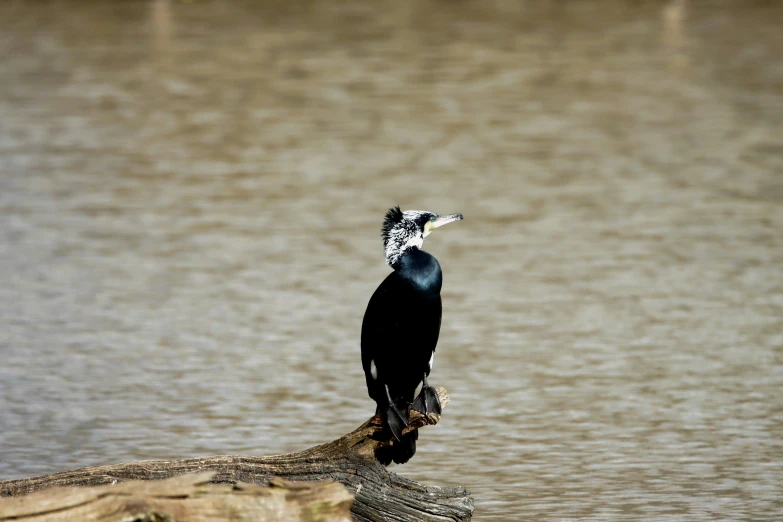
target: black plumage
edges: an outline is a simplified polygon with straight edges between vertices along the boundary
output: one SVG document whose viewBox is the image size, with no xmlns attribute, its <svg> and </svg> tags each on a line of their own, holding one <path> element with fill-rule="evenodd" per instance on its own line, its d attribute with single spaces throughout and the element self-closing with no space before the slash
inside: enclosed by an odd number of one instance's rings
<svg viewBox="0 0 783 522">
<path fill-rule="evenodd" d="M 402 430 L 407 426 L 410 407 L 425 413 L 441 410 L 437 395 L 427 383 L 440 330 L 442 309 L 441 299 L 442 273 L 440 265 L 434 256 L 420 249 L 424 238 L 434 229 L 449 222 L 462 219 L 462 214 L 442 216 L 422 211 L 402 211 L 396 207 L 389 210 L 385 217 L 382 233 L 387 263 L 394 269 L 381 284 L 371 298 L 364 316 L 361 339 L 363 365 L 369 394 L 377 403 L 377 410 L 396 439 L 394 444 L 377 455 L 382 463 L 387 464 L 393 460 L 398 463 L 405 463 L 413 456 L 418 435 L 416 430 L 402 436 Z M 422 387 L 418 397 L 413 397 L 420 383 Z"/>
</svg>

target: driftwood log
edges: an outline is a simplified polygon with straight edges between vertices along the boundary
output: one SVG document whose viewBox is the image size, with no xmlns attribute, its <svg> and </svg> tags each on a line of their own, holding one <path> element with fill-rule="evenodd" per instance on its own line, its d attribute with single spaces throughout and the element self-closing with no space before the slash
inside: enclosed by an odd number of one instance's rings
<svg viewBox="0 0 783 522">
<path fill-rule="evenodd" d="M 376 451 L 393 444 L 390 433 L 384 429 L 379 416 L 374 416 L 354 431 L 332 442 L 296 453 L 261 457 L 249 456 L 223 456 L 161 461 L 137 461 L 113 465 L 90 467 L 39 477 L 5 481 L 0 481 L 0 497 L 15 497 L 58 486 L 95 486 L 135 480 L 160 480 L 196 472 L 214 472 L 210 482 L 219 484 L 253 483 L 267 486 L 274 477 L 286 480 L 316 482 L 331 480 L 342 484 L 355 498 L 350 510 L 353 520 L 361 522 L 404 521 L 469 521 L 473 512 L 473 499 L 464 488 L 425 486 L 387 471 L 375 458 Z M 412 410 L 410 425 L 404 432 L 428 425 L 436 425 L 441 416 L 432 412 L 426 416 Z M 451 401 L 445 388 L 437 388 L 442 407 Z"/>
<path fill-rule="evenodd" d="M 135 481 L 84 488 L 55 488 L 25 496 L 0 500 L 0 522 L 63 522 L 67 521 L 184 522 L 351 522 L 350 509 L 354 497 L 342 485 L 332 482 L 307 483 L 303 482 L 288 482 L 273 478 L 267 488 L 256 484 L 221 485 L 208 483 L 215 474 L 207 472 L 187 474 L 157 482 Z"/>
</svg>

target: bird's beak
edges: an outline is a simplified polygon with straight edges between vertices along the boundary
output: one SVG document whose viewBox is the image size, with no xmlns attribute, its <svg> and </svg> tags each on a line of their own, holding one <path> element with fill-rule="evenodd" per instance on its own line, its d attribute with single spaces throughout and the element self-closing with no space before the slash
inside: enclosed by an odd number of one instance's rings
<svg viewBox="0 0 783 522">
<path fill-rule="evenodd" d="M 463 220 L 464 218 L 461 213 L 457 213 L 444 216 L 438 216 L 434 221 L 430 221 L 425 224 L 423 236 L 425 237 L 434 229 L 454 221 Z"/>
</svg>

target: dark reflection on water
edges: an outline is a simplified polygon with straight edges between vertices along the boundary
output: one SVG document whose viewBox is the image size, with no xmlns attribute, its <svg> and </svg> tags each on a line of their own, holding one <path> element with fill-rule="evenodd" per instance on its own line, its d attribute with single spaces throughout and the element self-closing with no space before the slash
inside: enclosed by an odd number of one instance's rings
<svg viewBox="0 0 783 522">
<path fill-rule="evenodd" d="M 208 2 L 8 2 L 0 3 L 0 356 L 0 477 L 11 478 L 122 460 L 220 454 L 289 452 L 329 440 L 362 422 L 375 406 L 366 396 L 359 360 L 359 330 L 366 301 L 386 272 L 377 235 L 383 211 L 390 205 L 465 213 L 466 221 L 432 235 L 425 246 L 441 260 L 445 273 L 443 332 L 432 381 L 451 390 L 453 400 L 441 425 L 423 433 L 418 456 L 397 472 L 429 484 L 462 484 L 475 494 L 478 520 L 680 520 L 780 518 L 783 468 L 783 176 L 783 8 L 776 2 L 381 2 L 212 3 Z"/>
</svg>

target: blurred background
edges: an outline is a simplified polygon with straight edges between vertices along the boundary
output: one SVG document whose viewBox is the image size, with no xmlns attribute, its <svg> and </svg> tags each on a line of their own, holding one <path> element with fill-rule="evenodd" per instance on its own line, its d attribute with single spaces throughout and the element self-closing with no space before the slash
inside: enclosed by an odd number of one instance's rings
<svg viewBox="0 0 783 522">
<path fill-rule="evenodd" d="M 387 273 L 378 231 L 389 206 L 465 214 L 466 220 L 437 231 L 425 243 L 444 269 L 442 334 L 430 383 L 447 387 L 453 400 L 439 426 L 422 430 L 417 457 L 393 471 L 429 485 L 463 485 L 476 496 L 476 520 L 769 520 L 783 518 L 783 4 L 777 1 L 589 1 L 327 0 L 278 2 L 140 0 L 117 2 L 4 0 L 0 8 L 0 478 L 9 479 L 126 460 L 291 452 L 329 441 L 355 428 L 375 411 L 366 391 L 359 355 L 360 322 L 371 294 Z"/>
</svg>

